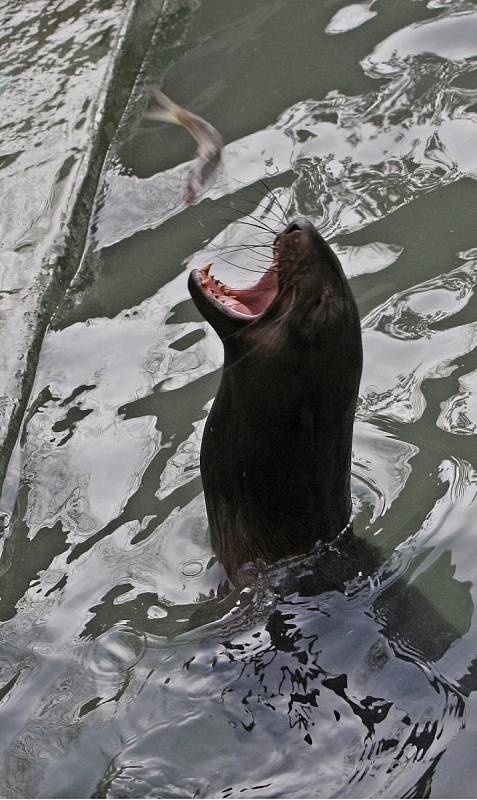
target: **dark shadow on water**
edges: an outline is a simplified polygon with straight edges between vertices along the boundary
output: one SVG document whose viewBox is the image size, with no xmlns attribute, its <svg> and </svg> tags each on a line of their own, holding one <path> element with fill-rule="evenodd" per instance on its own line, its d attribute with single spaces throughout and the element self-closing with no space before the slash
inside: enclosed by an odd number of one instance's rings
<svg viewBox="0 0 477 800">
<path fill-rule="evenodd" d="M 447 553 L 411 585 L 395 568 L 381 564 L 378 549 L 351 534 L 346 544 L 315 559 L 289 560 L 264 571 L 242 591 L 234 590 L 224 598 L 162 609 L 167 616 L 152 621 L 147 615 L 149 606 L 161 604 L 156 594 L 143 595 L 116 608 L 113 600 L 131 586 L 116 587 L 95 607 L 83 635 L 98 637 L 113 620 L 124 620 L 153 639 L 166 638 L 184 652 L 179 679 L 172 666 L 164 684 L 178 681 L 199 709 L 217 701 L 243 744 L 241 763 L 251 784 L 257 768 L 247 748 L 291 747 L 296 754 L 296 768 L 317 752 L 313 768 L 319 776 L 320 758 L 334 758 L 327 751 L 326 736 L 338 734 L 343 752 L 353 753 L 354 766 L 342 780 L 349 796 L 365 796 L 382 769 L 381 786 L 396 779 L 404 788 L 386 796 L 429 797 L 435 768 L 446 746 L 446 738 L 462 728 L 466 693 L 445 679 L 434 667 L 450 646 L 468 630 L 473 609 L 468 584 L 457 581 Z M 113 762 L 94 796 L 139 796 L 129 780 L 152 781 L 147 765 L 149 756 L 160 764 L 166 758 L 160 725 L 126 747 Z M 443 597 L 454 599 L 465 612 L 456 624 L 426 599 L 426 581 L 440 582 Z M 187 778 L 178 763 L 163 765 L 163 785 L 153 782 L 155 792 L 166 791 L 168 769 L 173 770 L 176 792 Z M 176 733 L 179 748 L 183 737 L 189 736 L 187 725 L 183 733 Z M 297 796 L 303 796 L 302 772 Z M 213 786 L 213 796 L 222 796 L 218 786 Z M 265 796 L 282 796 L 276 788 Z M 405 774 L 415 764 L 417 772 Z"/>
<path fill-rule="evenodd" d="M 380 629 L 389 643 L 396 643 L 399 650 L 418 653 L 428 662 L 438 662 L 451 645 L 469 630 L 473 611 L 470 582 L 456 581 L 450 552 L 444 552 L 433 564 L 410 583 L 399 574 L 399 569 L 383 563 L 379 549 L 351 532 L 345 544 L 322 550 L 315 556 L 285 560 L 269 567 L 244 569 L 245 591 L 268 592 L 274 597 L 274 610 L 265 626 L 268 630 L 280 616 L 280 603 L 288 604 L 290 597 L 316 600 L 318 610 L 321 597 L 334 592 L 348 598 L 366 593 L 367 587 L 375 587 L 368 610 L 379 623 Z M 246 601 L 240 587 L 232 590 L 225 583 L 208 599 L 201 602 L 182 605 L 162 604 L 156 593 L 142 593 L 134 600 L 115 606 L 116 599 L 133 588 L 131 584 L 116 586 L 103 597 L 101 603 L 91 609 L 93 614 L 82 635 L 95 638 L 120 620 L 130 623 L 134 629 L 167 638 L 193 631 L 199 632 L 202 626 L 221 621 L 226 613 L 235 605 L 253 609 L 253 600 Z M 147 610 L 151 605 L 163 607 L 165 618 L 152 620 L 147 617 Z M 437 606 L 432 585 L 440 585 L 442 602 Z M 459 618 L 451 620 L 447 608 L 460 608 Z M 426 549 L 414 562 L 414 569 L 429 555 Z M 300 618 L 298 613 L 294 623 L 299 629 Z M 266 619 L 267 615 L 260 611 L 259 618 Z M 278 647 L 280 636 L 273 641 Z"/>
<path fill-rule="evenodd" d="M 24 517 L 28 503 L 28 489 L 25 485 L 19 492 L 15 513 L 12 519 L 13 534 L 5 543 L 0 562 L 0 621 L 5 621 L 15 616 L 17 604 L 29 587 L 34 586 L 34 581 L 39 579 L 40 573 L 48 567 L 56 556 L 68 550 L 67 533 L 63 529 L 61 523 L 57 522 L 53 527 L 42 527 L 31 540 L 28 536 L 29 529 L 24 521 Z"/>
<path fill-rule="evenodd" d="M 189 385 L 177 389 L 164 391 L 161 383 L 154 387 L 150 395 L 122 406 L 117 413 L 127 419 L 139 418 L 148 415 L 156 416 L 158 429 L 162 432 L 163 445 L 145 471 L 139 488 L 128 500 L 121 514 L 102 529 L 84 541 L 74 546 L 68 556 L 68 564 L 91 549 L 98 542 L 110 535 L 124 523 L 141 518 L 148 514 L 155 517 L 135 538 L 133 544 L 143 541 L 171 512 L 178 505 L 183 506 L 198 493 L 200 482 L 195 480 L 173 491 L 163 501 L 157 498 L 157 476 L 161 474 L 179 443 L 187 439 L 194 427 L 190 421 L 207 415 L 203 408 L 213 394 L 217 379 L 216 373 L 210 373 L 194 381 L 194 394 L 191 394 Z M 183 409 L 186 405 L 189 413 L 181 415 L 179 419 L 187 419 L 186 425 L 178 426 L 178 408 Z"/>
</svg>

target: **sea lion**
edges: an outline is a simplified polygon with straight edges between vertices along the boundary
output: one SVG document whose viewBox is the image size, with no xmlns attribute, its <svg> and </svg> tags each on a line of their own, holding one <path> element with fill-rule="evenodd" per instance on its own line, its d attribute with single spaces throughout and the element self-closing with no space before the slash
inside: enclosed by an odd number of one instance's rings
<svg viewBox="0 0 477 800">
<path fill-rule="evenodd" d="M 241 565 L 259 559 L 268 562 L 309 551 L 317 540 L 330 543 L 347 527 L 351 512 L 350 475 L 353 424 L 362 365 L 362 347 L 359 315 L 351 289 L 336 255 L 310 221 L 300 218 L 289 224 L 274 240 L 272 264 L 254 287 L 237 290 L 223 285 L 211 276 L 209 266 L 191 272 L 188 288 L 197 307 L 219 335 L 224 345 L 224 367 L 220 386 L 206 423 L 201 450 L 201 471 L 212 545 L 232 581 Z"/>
</svg>

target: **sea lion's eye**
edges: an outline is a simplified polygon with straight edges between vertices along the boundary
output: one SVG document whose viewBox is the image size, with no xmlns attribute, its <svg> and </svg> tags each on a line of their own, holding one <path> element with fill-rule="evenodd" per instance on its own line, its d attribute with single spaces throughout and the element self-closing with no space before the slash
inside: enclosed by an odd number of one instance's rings
<svg viewBox="0 0 477 800">
<path fill-rule="evenodd" d="M 284 231 L 285 234 L 302 231 L 302 227 L 298 221 L 294 221 L 287 226 Z"/>
</svg>

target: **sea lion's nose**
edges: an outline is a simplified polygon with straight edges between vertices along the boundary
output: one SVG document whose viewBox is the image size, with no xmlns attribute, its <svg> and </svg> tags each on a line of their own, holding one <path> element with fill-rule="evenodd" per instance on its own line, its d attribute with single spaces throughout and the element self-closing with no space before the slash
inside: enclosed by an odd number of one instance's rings
<svg viewBox="0 0 477 800">
<path fill-rule="evenodd" d="M 301 231 L 310 226 L 309 221 L 305 218 L 299 217 L 295 219 L 295 220 L 288 224 L 283 233 L 291 233 L 297 231 Z"/>
</svg>

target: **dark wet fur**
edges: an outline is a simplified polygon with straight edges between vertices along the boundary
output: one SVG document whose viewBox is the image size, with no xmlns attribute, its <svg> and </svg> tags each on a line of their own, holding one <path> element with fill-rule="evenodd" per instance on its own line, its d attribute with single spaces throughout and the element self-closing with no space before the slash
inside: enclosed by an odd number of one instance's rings
<svg viewBox="0 0 477 800">
<path fill-rule="evenodd" d="M 260 320 L 238 321 L 214 308 L 189 283 L 195 303 L 222 338 L 224 346 L 224 368 L 221 384 L 206 424 L 201 451 L 201 469 L 213 548 L 232 578 L 242 563 L 260 559 L 267 562 L 307 552 L 318 539 L 329 543 L 348 523 L 351 511 L 350 479 L 352 431 L 362 363 L 361 333 L 358 312 L 348 283 L 335 254 L 310 223 L 304 223 L 303 229 L 277 236 L 279 294 Z"/>
</svg>

